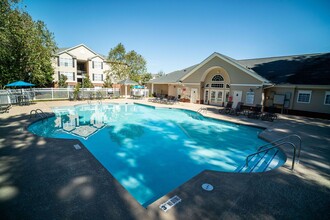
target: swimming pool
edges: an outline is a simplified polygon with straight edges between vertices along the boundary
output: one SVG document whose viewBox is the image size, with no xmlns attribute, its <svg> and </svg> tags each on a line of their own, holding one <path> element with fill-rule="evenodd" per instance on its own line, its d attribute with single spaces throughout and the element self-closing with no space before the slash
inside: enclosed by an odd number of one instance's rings
<svg viewBox="0 0 330 220">
<path fill-rule="evenodd" d="M 79 105 L 72 107 L 62 107 L 53 109 L 55 116 L 43 122 L 39 121 L 30 125 L 28 129 L 33 133 L 41 136 L 57 138 L 78 138 L 97 159 L 133 196 L 139 203 L 145 207 L 193 177 L 205 169 L 228 172 L 233 172 L 244 163 L 247 155 L 256 152 L 257 148 L 266 143 L 257 137 L 262 129 L 234 124 L 204 117 L 198 113 L 188 110 L 156 108 L 133 104 L 98 104 L 96 105 Z M 282 162 L 275 165 L 280 166 Z"/>
</svg>

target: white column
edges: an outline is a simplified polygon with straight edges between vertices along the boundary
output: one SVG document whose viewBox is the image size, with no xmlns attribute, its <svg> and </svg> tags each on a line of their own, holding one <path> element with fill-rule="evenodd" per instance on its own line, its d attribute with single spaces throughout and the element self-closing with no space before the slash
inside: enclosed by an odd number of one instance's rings
<svg viewBox="0 0 330 220">
<path fill-rule="evenodd" d="M 152 82 L 151 87 L 151 94 L 155 93 L 154 92 L 154 84 Z"/>
</svg>

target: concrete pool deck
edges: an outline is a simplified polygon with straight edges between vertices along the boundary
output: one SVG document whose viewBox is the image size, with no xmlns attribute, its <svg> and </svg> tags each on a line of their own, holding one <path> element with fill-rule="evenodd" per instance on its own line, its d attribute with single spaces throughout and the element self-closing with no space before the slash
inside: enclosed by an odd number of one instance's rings
<svg viewBox="0 0 330 220">
<path fill-rule="evenodd" d="M 51 113 L 51 107 L 72 105 L 86 103 L 86 101 L 66 101 L 40 102 L 27 106 L 14 106 L 8 113 L 0 114 L 0 211 L 2 219 L 330 219 L 330 120 L 325 120 L 294 116 L 280 115 L 279 119 L 273 122 L 267 122 L 242 117 L 222 115 L 217 113 L 218 107 L 185 103 L 170 105 L 155 104 L 142 100 L 119 99 L 103 101 L 107 102 L 128 103 L 133 102 L 171 108 L 182 108 L 196 110 L 202 107 L 207 107 L 208 111 L 203 113 L 205 116 L 267 128 L 261 135 L 262 139 L 273 140 L 292 134 L 299 134 L 302 139 L 302 150 L 299 164 L 295 164 L 295 170 L 291 171 L 292 148 L 284 151 L 288 154 L 288 160 L 283 167 L 266 173 L 227 173 L 212 171 L 204 171 L 150 205 L 146 209 L 139 205 L 135 200 L 89 152 L 78 140 L 69 140 L 45 138 L 33 135 L 25 129 L 34 119 L 29 119 L 29 114 L 32 109 L 40 108 L 45 112 Z M 183 201 L 165 213 L 158 207 L 174 195 L 178 195 Z M 201 185 L 206 182 L 211 184 L 215 187 L 213 191 L 209 192 L 202 190 Z M 75 150 L 74 143 L 82 146 L 82 150 Z"/>
</svg>

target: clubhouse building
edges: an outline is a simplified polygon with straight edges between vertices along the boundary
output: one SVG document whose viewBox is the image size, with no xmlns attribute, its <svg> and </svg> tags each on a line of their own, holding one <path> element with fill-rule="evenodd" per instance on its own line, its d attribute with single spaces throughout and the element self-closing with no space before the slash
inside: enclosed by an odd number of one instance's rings
<svg viewBox="0 0 330 220">
<path fill-rule="evenodd" d="M 224 106 L 231 99 L 235 108 L 238 102 L 244 102 L 244 105 L 249 105 L 253 106 L 258 104 L 262 105 L 266 108 L 272 106 L 281 112 L 311 116 L 316 116 L 330 118 L 330 53 L 325 53 L 289 56 L 256 59 L 236 60 L 227 56 L 217 53 L 213 53 L 200 63 L 181 70 L 172 72 L 162 77 L 151 80 L 148 86 L 152 94 L 159 96 L 174 96 L 179 97 L 181 101 L 204 104 Z"/>
</svg>

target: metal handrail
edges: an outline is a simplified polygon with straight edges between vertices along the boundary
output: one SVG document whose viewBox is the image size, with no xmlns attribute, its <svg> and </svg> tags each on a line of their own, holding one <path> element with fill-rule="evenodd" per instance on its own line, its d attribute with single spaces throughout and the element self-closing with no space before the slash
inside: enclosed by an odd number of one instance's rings
<svg viewBox="0 0 330 220">
<path fill-rule="evenodd" d="M 261 148 L 263 148 L 269 145 L 272 145 L 280 141 L 287 139 L 291 137 L 295 137 L 298 138 L 299 142 L 298 151 L 297 159 L 297 163 L 299 163 L 300 158 L 301 146 L 302 140 L 300 136 L 296 134 L 292 134 L 287 136 L 286 136 L 282 138 L 276 140 L 261 146 L 259 146 L 257 151 L 261 150 Z"/>
<path fill-rule="evenodd" d="M 293 158 L 292 162 L 292 166 L 291 170 L 295 169 L 294 168 L 294 166 L 296 155 L 296 149 L 295 145 L 291 142 L 282 142 L 284 143 L 280 143 L 273 146 L 265 149 L 263 150 L 261 150 L 255 153 L 248 155 L 246 158 L 245 166 L 247 167 L 248 165 L 249 160 L 247 159 L 250 157 L 260 153 L 265 152 L 274 148 L 279 147 L 277 146 L 288 144 L 292 146 L 294 150 Z"/>
<path fill-rule="evenodd" d="M 208 109 L 206 107 L 202 107 L 197 110 L 198 113 L 202 113 L 203 111 L 207 113 Z"/>
<path fill-rule="evenodd" d="M 35 110 L 31 110 L 30 113 L 30 119 L 33 113 L 34 113 L 35 117 L 37 115 L 43 119 L 47 118 L 47 115 L 40 109 L 33 109 Z"/>
</svg>

